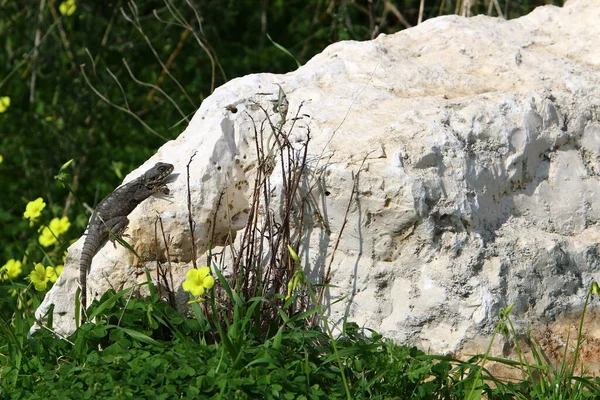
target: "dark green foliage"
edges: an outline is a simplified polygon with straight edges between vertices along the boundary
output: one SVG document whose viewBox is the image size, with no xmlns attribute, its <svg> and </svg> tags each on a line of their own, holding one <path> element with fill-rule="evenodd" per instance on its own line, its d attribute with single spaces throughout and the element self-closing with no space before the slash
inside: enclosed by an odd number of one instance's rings
<svg viewBox="0 0 600 400">
<path fill-rule="evenodd" d="M 213 332 L 202 329 L 197 320 L 184 317 L 165 303 L 149 299 L 126 302 L 123 296 L 110 292 L 90 308 L 90 313 L 100 304 L 110 303 L 98 317 L 98 323 L 84 325 L 69 339 L 73 344 L 53 338 L 47 331 L 41 331 L 30 341 L 23 343 L 22 365 L 5 368 L 2 383 L 2 398 L 18 399 L 35 398 L 168 398 L 173 397 L 194 398 L 297 398 L 303 396 L 308 399 L 346 398 L 338 369 L 331 352 L 330 339 L 321 331 L 289 324 L 277 335 L 262 339 L 253 337 L 253 332 L 243 332 L 247 338 L 235 358 L 219 343 L 206 344 L 213 339 Z M 358 398 L 434 398 L 446 384 L 451 367 L 449 362 L 433 363 L 418 349 L 395 345 L 374 332 L 367 336 L 354 327 L 337 339 L 343 363 L 347 368 L 352 393 Z"/>
<path fill-rule="evenodd" d="M 352 399 L 481 399 L 484 394 L 490 399 L 594 399 L 600 396 L 599 379 L 574 377 L 561 383 L 562 392 L 549 397 L 554 384 L 548 385 L 542 393 L 540 382 L 503 383 L 485 374 L 476 396 L 467 397 L 473 376 L 478 376 L 480 355 L 465 363 L 446 357 L 428 355 L 413 347 L 396 345 L 374 331 L 361 329 L 356 324 L 346 323 L 343 331 L 335 340 L 337 353 L 333 351 L 333 339 L 319 329 L 307 327 L 303 318 L 311 314 L 287 316 L 284 310 L 279 310 L 280 317 L 275 321 L 279 328 L 266 335 L 260 333 L 260 325 L 253 317 L 254 304 L 269 300 L 256 298 L 246 301 L 238 296 L 233 307 L 234 318 L 227 322 L 228 331 L 214 325 L 225 322 L 218 317 L 193 319 L 180 314 L 153 294 L 145 299 L 126 301 L 127 290 L 118 293 L 108 292 L 91 306 L 87 313 L 97 316 L 96 322 L 83 325 L 67 340 L 57 339 L 44 329 L 30 340 L 24 339 L 28 326 L 17 317 L 13 328 L 2 324 L 6 339 L 0 347 L 0 353 L 6 356 L 0 382 L 0 399 L 83 398 L 103 399 L 140 398 L 251 399 L 347 399 L 339 365 L 343 366 Z M 214 316 L 214 295 L 209 301 Z"/>
</svg>

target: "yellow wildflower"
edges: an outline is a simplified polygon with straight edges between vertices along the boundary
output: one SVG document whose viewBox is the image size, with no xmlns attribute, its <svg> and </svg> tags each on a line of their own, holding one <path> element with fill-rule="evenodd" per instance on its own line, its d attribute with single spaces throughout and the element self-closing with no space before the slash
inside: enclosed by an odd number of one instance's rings
<svg viewBox="0 0 600 400">
<path fill-rule="evenodd" d="M 59 5 L 59 10 L 62 15 L 70 16 L 74 13 L 76 9 L 76 5 L 74 0 L 66 0 Z"/>
<path fill-rule="evenodd" d="M 49 226 L 50 230 L 57 236 L 67 232 L 70 227 L 71 223 L 69 221 L 68 217 L 64 216 L 66 217 L 58 218 L 53 218 L 50 223 Z"/>
<path fill-rule="evenodd" d="M 206 266 L 198 269 L 191 269 L 187 272 L 186 276 L 187 280 L 183 282 L 182 286 L 184 290 L 190 292 L 194 296 L 199 296 L 203 295 L 206 289 L 210 289 L 214 286 L 215 280 L 210 274 L 210 268 Z"/>
<path fill-rule="evenodd" d="M 0 113 L 4 113 L 10 105 L 11 99 L 10 101 L 10 97 L 6 96 L 2 97 L 0 97 Z"/>
<path fill-rule="evenodd" d="M 0 280 L 13 279 L 19 276 L 22 272 L 22 264 L 19 260 L 9 259 L 6 264 L 0 268 Z"/>
<path fill-rule="evenodd" d="M 26 207 L 26 211 L 24 212 L 23 217 L 29 219 L 33 223 L 40 216 L 42 211 L 46 205 L 42 198 L 40 197 L 35 200 L 29 202 Z"/>
<path fill-rule="evenodd" d="M 3 157 L 4 156 L 0 155 L 0 165 L 3 161 Z"/>
<path fill-rule="evenodd" d="M 56 280 L 56 273 L 53 267 L 45 267 L 40 263 L 38 263 L 30 274 L 29 276 L 31 281 L 34 285 L 36 290 L 41 291 L 46 290 L 47 285 L 49 281 L 51 282 Z"/>
<path fill-rule="evenodd" d="M 70 227 L 71 223 L 69 222 L 68 217 L 63 217 L 61 218 L 53 218 L 48 226 L 40 227 L 41 234 L 39 238 L 39 242 L 42 246 L 47 247 L 57 242 L 57 237 L 62 234 L 66 232 Z"/>
<path fill-rule="evenodd" d="M 46 226 L 45 226 L 41 228 L 41 234 L 38 239 L 39 243 L 44 247 L 48 247 L 52 245 L 57 242 L 57 238 L 56 237 L 53 233 L 51 229 L 50 229 Z"/>
<path fill-rule="evenodd" d="M 51 270 L 49 271 L 51 272 L 47 272 L 48 278 L 52 283 L 56 282 L 56 281 L 62 272 L 63 266 L 61 265 L 55 268 L 51 267 L 46 267 Z M 60 271 L 59 269 L 60 267 Z"/>
</svg>

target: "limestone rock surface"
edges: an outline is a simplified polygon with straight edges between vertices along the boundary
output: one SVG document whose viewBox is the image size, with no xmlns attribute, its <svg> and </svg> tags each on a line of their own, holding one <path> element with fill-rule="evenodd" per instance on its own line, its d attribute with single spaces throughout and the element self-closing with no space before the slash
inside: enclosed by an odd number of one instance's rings
<svg viewBox="0 0 600 400">
<path fill-rule="evenodd" d="M 599 280 L 600 156 L 600 3 L 592 0 L 570 0 L 563 8 L 544 6 L 514 21 L 479 16 L 467 19 L 456 16 L 439 17 L 399 33 L 364 42 L 341 42 L 330 46 L 302 67 L 285 75 L 257 74 L 231 80 L 207 98 L 179 138 L 164 145 L 155 156 L 125 180 L 140 174 L 157 161 L 173 163 L 180 178 L 170 184 L 171 200 L 148 199 L 131 214 L 130 240 L 142 259 L 134 261 L 128 250 L 107 244 L 94 259 L 88 283 L 94 296 L 113 286 L 118 289 L 146 280 L 132 264 L 166 262 L 166 252 L 155 254 L 155 217 L 160 215 L 164 231 L 170 236 L 169 260 L 177 288 L 191 264 L 191 237 L 187 220 L 186 166 L 190 161 L 190 186 L 199 255 L 207 250 L 209 236 L 215 231 L 221 245 L 246 225 L 256 159 L 254 126 L 265 119 L 261 105 L 277 121 L 278 114 L 270 111 L 281 86 L 289 102 L 287 126 L 300 146 L 310 135 L 308 165 L 318 183 L 312 194 L 322 220 L 309 227 L 300 256 L 308 269 L 324 269 L 334 255 L 328 301 L 347 296 L 329 310 L 332 322 L 339 322 L 347 311 L 350 319 L 392 338 L 436 352 L 484 351 L 500 309 L 514 303 L 514 315 L 520 329 L 543 324 L 581 309 L 590 283 Z M 54 326 L 66 333 L 73 331 L 73 306 L 81 239 L 70 248 L 64 272 L 36 314 L 41 318 L 50 304 L 55 304 Z M 281 188 L 282 170 L 277 165 L 270 176 L 275 196 Z M 589 327 L 587 334 L 598 339 L 599 328 Z M 185 302 L 185 294 L 178 289 L 178 299 Z M 347 208 L 356 183 L 355 198 Z"/>
</svg>

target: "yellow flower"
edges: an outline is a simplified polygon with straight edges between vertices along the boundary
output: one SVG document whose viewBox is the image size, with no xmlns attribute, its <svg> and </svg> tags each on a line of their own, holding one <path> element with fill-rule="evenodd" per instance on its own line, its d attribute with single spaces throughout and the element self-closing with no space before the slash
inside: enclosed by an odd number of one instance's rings
<svg viewBox="0 0 600 400">
<path fill-rule="evenodd" d="M 203 295 L 206 289 L 210 289 L 214 286 L 215 280 L 210 274 L 210 268 L 206 266 L 198 269 L 191 269 L 187 272 L 186 276 L 187 280 L 183 282 L 182 286 L 184 290 L 190 292 L 194 296 L 199 296 Z"/>
<path fill-rule="evenodd" d="M 0 97 L 0 113 L 4 113 L 10 105 L 10 97 L 6 96 L 2 97 Z"/>
<path fill-rule="evenodd" d="M 39 243 L 44 247 L 48 247 L 57 242 L 57 238 L 56 237 L 50 229 L 46 226 L 45 226 L 41 228 L 41 234 L 38 239 Z"/>
<path fill-rule="evenodd" d="M 41 234 L 39 238 L 39 242 L 42 246 L 47 247 L 57 242 L 57 237 L 62 234 L 66 232 L 70 227 L 71 223 L 69 222 L 68 217 L 63 217 L 61 218 L 53 218 L 48 226 L 40 227 Z"/>
<path fill-rule="evenodd" d="M 0 280 L 5 280 L 9 278 L 13 279 L 19 276 L 22 272 L 22 264 L 19 260 L 9 259 L 5 265 L 0 268 Z"/>
<path fill-rule="evenodd" d="M 76 9 L 76 5 L 74 0 L 66 0 L 59 5 L 59 10 L 62 15 L 65 15 L 70 16 L 74 13 Z"/>
<path fill-rule="evenodd" d="M 0 165 L 3 161 L 3 157 L 4 156 L 0 155 Z"/>
<path fill-rule="evenodd" d="M 23 217 L 29 219 L 33 223 L 40 216 L 42 211 L 46 205 L 42 198 L 40 197 L 35 200 L 29 202 L 26 207 L 26 211 L 24 212 Z"/>
<path fill-rule="evenodd" d="M 41 291 L 46 290 L 47 285 L 49 281 L 52 282 L 56 280 L 56 273 L 53 267 L 45 267 L 40 263 L 38 263 L 30 274 L 29 276 L 31 281 L 34 285 L 36 290 Z"/>
<path fill-rule="evenodd" d="M 67 232 L 70 227 L 71 223 L 69 221 L 67 216 L 60 218 L 53 218 L 50 223 L 49 226 L 50 230 L 57 236 Z"/>
<path fill-rule="evenodd" d="M 55 268 L 51 267 L 47 267 L 47 269 L 50 269 L 50 272 L 47 272 L 48 278 L 52 283 L 56 282 L 56 281 L 62 272 L 64 266 L 60 265 Z"/>
</svg>

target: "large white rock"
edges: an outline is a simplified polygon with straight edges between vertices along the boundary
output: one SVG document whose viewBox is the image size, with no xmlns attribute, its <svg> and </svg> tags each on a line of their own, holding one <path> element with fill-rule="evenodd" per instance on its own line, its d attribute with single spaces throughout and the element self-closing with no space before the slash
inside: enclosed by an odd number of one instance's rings
<svg viewBox="0 0 600 400">
<path fill-rule="evenodd" d="M 161 216 L 165 232 L 170 236 L 169 257 L 177 289 L 191 263 L 191 240 L 187 211 L 186 167 L 192 155 L 190 182 L 198 254 L 205 253 L 213 228 L 221 245 L 246 225 L 256 163 L 253 122 L 265 120 L 258 103 L 271 111 L 280 84 L 289 102 L 288 129 L 301 104 L 301 118 L 295 122 L 292 135 L 300 147 L 310 130 L 308 163 L 311 177 L 321 183 L 313 187 L 315 209 L 325 220 L 308 225 L 301 256 L 307 268 L 320 272 L 328 266 L 346 214 L 354 180 L 358 176 L 358 193 L 351 205 L 332 265 L 332 285 L 326 300 L 332 302 L 344 295 L 347 299 L 330 308 L 331 321 L 339 322 L 347 310 L 350 319 L 402 342 L 410 342 L 439 353 L 476 349 L 490 337 L 500 308 L 515 303 L 514 313 L 521 329 L 581 309 L 590 282 L 600 279 L 598 252 L 600 205 L 600 45 L 600 3 L 593 0 L 570 1 L 562 8 L 543 6 L 524 17 L 510 21 L 480 16 L 468 19 L 455 16 L 438 17 L 406 31 L 365 42 L 341 42 L 330 46 L 298 70 L 284 75 L 258 74 L 236 79 L 222 86 L 206 99 L 185 131 L 125 180 L 138 176 L 157 161 L 172 162 L 180 176 L 171 186 L 172 200 L 149 198 L 130 215 L 130 240 L 144 261 L 155 260 L 155 216 Z M 128 250 L 108 244 L 95 256 L 88 284 L 94 296 L 111 287 L 119 289 L 145 280 Z M 51 304 L 55 304 L 54 327 L 65 333 L 74 331 L 73 313 L 81 239 L 70 248 L 63 275 L 48 294 L 37 314 L 40 318 Z M 281 169 L 277 166 L 270 177 L 276 194 L 281 188 Z M 590 334 L 598 336 L 598 327 L 590 327 Z M 157 258 L 164 264 L 166 257 L 164 250 Z M 186 295 L 178 289 L 180 302 Z"/>
</svg>

